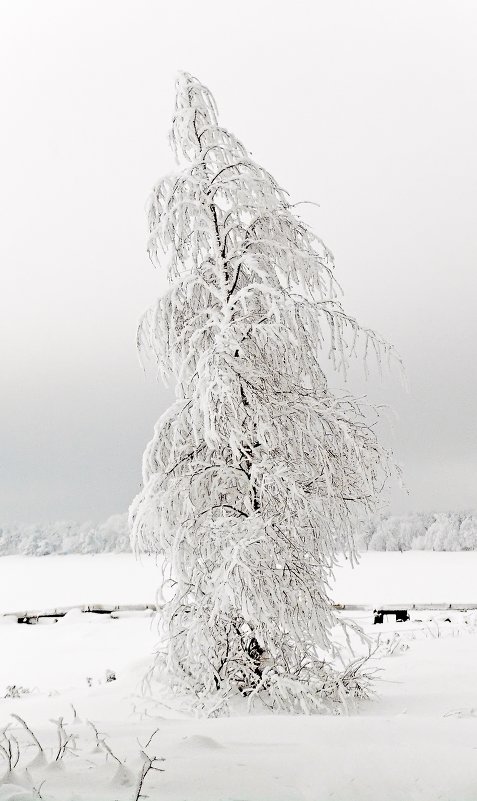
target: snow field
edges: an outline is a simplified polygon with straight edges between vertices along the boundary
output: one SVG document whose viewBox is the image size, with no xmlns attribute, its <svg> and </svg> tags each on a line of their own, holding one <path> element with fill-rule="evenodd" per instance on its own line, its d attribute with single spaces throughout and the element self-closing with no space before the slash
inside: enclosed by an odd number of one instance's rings
<svg viewBox="0 0 477 801">
<path fill-rule="evenodd" d="M 159 572 L 155 559 L 143 557 L 140 562 L 131 554 L 112 554 L 78 555 L 36 557 L 14 556 L 0 557 L 0 613 L 96 603 L 155 603 Z M 352 568 L 348 560 L 343 559 L 335 571 L 335 580 L 332 586 L 332 599 L 338 603 L 375 604 L 407 601 L 416 603 L 477 602 L 477 552 L 373 552 L 362 553 L 358 566 Z"/>
<path fill-rule="evenodd" d="M 412 679 L 423 657 L 431 662 L 449 650 L 442 646 L 450 640 L 431 640 L 429 651 L 385 659 L 382 701 L 363 703 L 359 714 L 344 716 L 287 717 L 283 716 L 241 716 L 211 720 L 182 718 L 167 708 L 139 696 L 137 685 L 146 663 L 137 666 L 112 683 L 53 696 L 3 700 L 1 714 L 6 721 L 11 710 L 27 719 L 45 748 L 49 761 L 54 757 L 56 743 L 54 725 L 47 720 L 64 714 L 67 729 L 78 736 L 78 757 L 66 756 L 61 767 L 40 766 L 29 771 L 34 784 L 44 779 L 43 797 L 57 801 L 127 801 L 134 798 L 134 784 L 141 767 L 139 742 L 143 745 L 154 735 L 146 753 L 164 758 L 164 773 L 151 774 L 144 789 L 150 798 L 172 801 L 320 801 L 331 798 L 346 801 L 385 799 L 400 801 L 405 799 L 474 801 L 477 778 L 477 721 L 468 707 L 470 684 L 459 675 L 459 696 L 441 697 L 437 706 L 435 693 L 428 691 L 426 708 L 415 706 L 425 684 L 420 677 L 414 684 Z M 96 747 L 87 719 L 93 720 L 99 731 L 108 735 L 106 741 L 125 767 L 121 768 Z M 439 680 L 446 688 L 457 664 L 468 655 L 468 643 L 440 670 Z M 72 702 L 82 722 L 73 722 Z M 25 775 L 17 770 L 17 778 L 26 788 Z M 389 697 L 386 686 L 398 689 Z M 463 701 L 467 708 L 452 706 Z M 31 748 L 28 762 L 36 753 Z M 477 638 L 472 637 L 474 653 Z"/>
<path fill-rule="evenodd" d="M 342 560 L 340 566 L 335 569 L 335 580 L 332 590 L 332 599 L 338 603 L 375 604 L 400 602 L 419 603 L 477 603 L 477 552 L 442 552 L 409 551 L 403 552 L 368 552 L 361 554 L 359 564 L 353 569 L 348 560 Z"/>
<path fill-rule="evenodd" d="M 477 798 L 477 680 L 477 614 L 415 613 L 410 623 L 373 626 L 371 614 L 365 611 L 347 614 L 360 622 L 378 650 L 369 667 L 376 670 L 376 698 L 353 705 L 349 715 L 293 716 L 260 715 L 196 720 L 180 712 L 176 700 L 164 696 L 156 684 L 142 693 L 142 683 L 157 639 L 152 618 L 136 614 L 119 618 L 71 612 L 56 624 L 16 625 L 7 619 L 0 628 L 0 696 L 13 684 L 31 691 L 18 698 L 0 698 L 0 727 L 13 723 L 12 731 L 21 744 L 21 758 L 13 774 L 0 780 L 0 801 L 32 801 L 39 783 L 44 801 L 133 801 L 143 761 L 140 751 L 154 733 L 146 753 L 165 759 L 162 773 L 152 771 L 146 776 L 143 791 L 152 800 L 169 801 L 386 801 L 473 801 Z M 0 563 L 0 608 L 4 610 L 98 602 L 137 603 L 154 601 L 158 569 L 148 561 L 142 566 L 126 555 L 88 557 L 1 558 Z M 353 574 L 347 564 L 336 571 L 335 600 L 363 603 L 413 597 L 412 592 L 422 584 L 422 596 L 434 601 L 471 599 L 470 592 L 476 565 L 470 554 L 383 553 L 366 554 Z M 57 733 L 53 721 L 63 715 L 66 731 L 77 735 L 76 748 L 56 765 Z M 24 770 L 37 752 L 10 713 L 18 714 L 28 722 L 44 747 L 46 763 Z M 88 720 L 92 720 L 122 765 L 98 746 Z M 106 683 L 106 669 L 114 670 L 118 680 Z M 1 757 L 0 778 L 7 764 Z"/>
</svg>

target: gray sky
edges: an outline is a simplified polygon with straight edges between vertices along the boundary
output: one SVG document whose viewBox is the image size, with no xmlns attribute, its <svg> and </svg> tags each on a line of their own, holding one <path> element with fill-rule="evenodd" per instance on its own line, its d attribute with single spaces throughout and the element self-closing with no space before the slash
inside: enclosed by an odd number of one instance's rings
<svg viewBox="0 0 477 801">
<path fill-rule="evenodd" d="M 411 391 L 406 395 L 395 376 L 365 387 L 371 398 L 387 401 L 399 414 L 393 433 L 384 437 L 404 466 L 409 495 L 394 489 L 390 505 L 393 511 L 476 507 L 477 473 L 476 371 L 477 127 L 477 3 L 464 0 L 337 0 L 284 3 L 256 0 L 165 3 L 161 0 L 1 0 L 0 5 L 0 73 L 2 104 L 0 132 L 1 275 L 0 522 L 69 518 L 98 520 L 126 508 L 139 487 L 142 450 L 170 396 L 151 376 L 145 378 L 135 355 L 136 318 L 165 287 L 164 276 L 152 269 L 146 255 L 145 199 L 154 182 L 174 165 L 167 144 L 177 69 L 191 71 L 214 91 L 223 125 L 232 129 L 296 200 L 311 199 L 320 203 L 307 217 L 334 252 L 346 309 L 394 343 L 405 360 Z"/>
</svg>

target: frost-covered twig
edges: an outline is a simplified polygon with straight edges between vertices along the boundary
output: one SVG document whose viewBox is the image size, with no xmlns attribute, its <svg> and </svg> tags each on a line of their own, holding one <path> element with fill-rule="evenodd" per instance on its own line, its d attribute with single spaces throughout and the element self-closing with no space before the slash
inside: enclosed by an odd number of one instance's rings
<svg viewBox="0 0 477 801">
<path fill-rule="evenodd" d="M 148 739 L 144 747 L 144 749 L 148 748 L 152 741 L 152 740 L 159 731 L 159 728 L 158 728 L 154 730 Z"/>
<path fill-rule="evenodd" d="M 4 732 L 2 734 L 2 740 L 0 743 L 0 751 L 6 759 L 8 767 L 8 773 L 10 773 L 13 767 L 12 762 L 12 751 L 10 739 L 6 736 Z"/>
<path fill-rule="evenodd" d="M 42 780 L 38 786 L 37 788 L 34 784 L 32 787 L 32 790 L 35 794 L 36 798 L 41 799 L 43 799 L 43 796 L 41 795 L 41 791 L 46 781 L 47 780 Z"/>
<path fill-rule="evenodd" d="M 25 720 L 15 713 L 11 713 L 11 717 L 13 717 L 26 731 L 29 735 L 35 745 L 36 745 L 40 752 L 43 752 L 44 750 L 41 744 L 36 736 L 32 730 L 25 721 Z"/>
<path fill-rule="evenodd" d="M 62 760 L 67 752 L 71 754 L 75 755 L 76 740 L 76 736 L 67 732 L 63 722 L 63 717 L 60 716 L 58 719 L 51 721 L 56 725 L 57 729 L 58 745 L 54 761 L 57 762 Z"/>
<path fill-rule="evenodd" d="M 101 745 L 103 735 L 99 732 L 96 726 L 93 722 L 88 719 L 87 721 L 86 719 L 86 724 L 92 729 L 95 736 L 95 738 L 96 746 L 100 747 Z"/>
<path fill-rule="evenodd" d="M 123 765 L 122 761 L 115 755 L 110 747 L 104 738 L 101 742 L 101 747 L 105 750 L 107 755 L 111 756 L 119 765 Z"/>
<path fill-rule="evenodd" d="M 113 752 L 111 748 L 108 744 L 105 739 L 107 735 L 99 732 L 95 724 L 91 720 L 86 720 L 87 724 L 91 727 L 95 735 L 96 746 L 102 750 L 106 753 L 106 760 L 108 755 L 112 757 L 119 765 L 123 765 L 123 763 Z"/>
<path fill-rule="evenodd" d="M 140 752 L 143 761 L 138 778 L 137 784 L 133 798 L 133 801 L 139 801 L 140 798 L 144 796 L 142 792 L 143 785 L 147 774 L 151 771 L 163 772 L 165 770 L 158 767 L 156 763 L 166 761 L 162 758 L 150 757 L 143 751 Z"/>
</svg>

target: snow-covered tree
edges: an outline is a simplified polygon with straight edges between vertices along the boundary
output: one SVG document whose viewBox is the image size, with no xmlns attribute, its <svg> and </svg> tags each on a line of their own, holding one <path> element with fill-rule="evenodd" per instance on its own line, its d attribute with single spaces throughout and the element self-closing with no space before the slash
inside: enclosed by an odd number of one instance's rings
<svg viewBox="0 0 477 801">
<path fill-rule="evenodd" d="M 477 550 L 477 515 L 467 514 L 461 522 L 459 532 L 459 544 L 461 550 Z"/>
<path fill-rule="evenodd" d="M 461 515 L 457 513 L 435 513 L 433 521 L 427 530 L 426 537 L 426 549 L 441 551 L 447 550 L 451 551 L 460 549 L 459 536 L 461 521 Z"/>
<path fill-rule="evenodd" d="M 388 469 L 388 454 L 378 445 L 368 409 L 354 396 L 330 391 L 323 366 L 329 358 L 335 371 L 345 370 L 349 356 L 372 349 L 379 358 L 388 351 L 387 345 L 345 313 L 339 301 L 331 253 L 300 218 L 275 179 L 252 159 L 238 138 L 218 124 L 216 104 L 209 90 L 189 74 L 179 75 L 171 140 L 181 171 L 158 182 L 149 203 L 149 254 L 154 264 L 165 263 L 171 288 L 144 316 L 139 326 L 138 347 L 154 354 L 163 378 L 175 381 L 177 400 L 158 422 L 143 459 L 143 489 L 130 507 L 131 537 L 136 548 L 161 555 L 170 592 L 159 613 L 163 639 L 156 661 L 161 674 L 179 691 L 190 693 L 205 710 L 217 708 L 235 694 L 261 699 L 274 708 L 311 711 L 322 706 L 323 698 L 358 689 L 351 672 L 344 678 L 328 663 L 334 653 L 330 632 L 336 621 L 327 587 L 337 553 L 344 548 L 353 553 L 352 534 L 358 512 L 371 510 Z"/>
</svg>

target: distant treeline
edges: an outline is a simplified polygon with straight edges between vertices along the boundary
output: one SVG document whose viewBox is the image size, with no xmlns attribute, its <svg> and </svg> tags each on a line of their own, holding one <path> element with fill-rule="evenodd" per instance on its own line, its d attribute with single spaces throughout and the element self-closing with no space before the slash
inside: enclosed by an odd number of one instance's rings
<svg viewBox="0 0 477 801">
<path fill-rule="evenodd" d="M 49 524 L 15 524 L 7 526 L 0 526 L 0 555 L 32 555 L 39 556 L 53 554 L 90 554 L 110 552 L 115 553 L 131 551 L 127 519 L 127 514 L 115 514 L 101 524 L 65 522 L 61 521 Z"/>
<path fill-rule="evenodd" d="M 357 534 L 357 546 L 359 550 L 393 551 L 418 550 L 450 551 L 477 550 L 477 514 L 471 512 L 415 513 L 399 516 L 377 516 L 363 524 Z M 125 513 L 113 515 L 101 524 L 65 522 L 61 521 L 50 524 L 15 524 L 0 527 L 0 555 L 27 555 L 72 554 L 119 553 L 131 551 L 127 518 Z"/>
<path fill-rule="evenodd" d="M 360 550 L 393 551 L 416 550 L 453 551 L 477 550 L 477 514 L 472 512 L 447 512 L 445 513 L 412 513 L 400 516 L 384 516 L 376 517 L 362 525 L 357 536 L 357 545 Z"/>
</svg>

